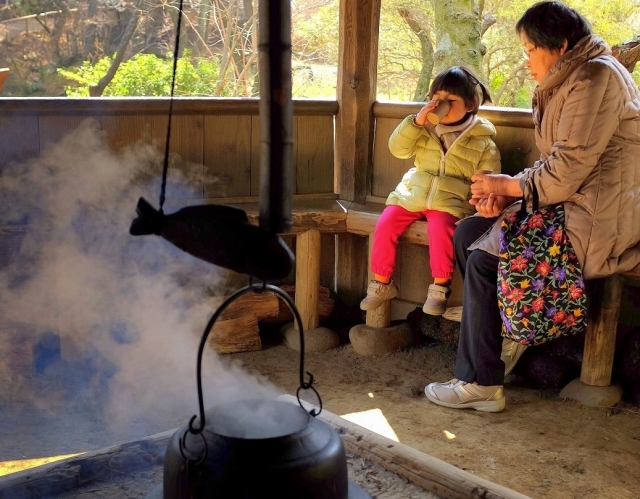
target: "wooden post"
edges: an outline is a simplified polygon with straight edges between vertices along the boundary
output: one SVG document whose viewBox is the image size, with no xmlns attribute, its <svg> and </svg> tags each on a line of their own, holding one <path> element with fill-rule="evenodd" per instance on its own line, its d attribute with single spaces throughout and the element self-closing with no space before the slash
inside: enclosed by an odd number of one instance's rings
<svg viewBox="0 0 640 499">
<path fill-rule="evenodd" d="M 366 311 L 366 325 L 375 328 L 385 328 L 390 325 L 391 317 L 391 304 L 390 300 L 385 300 L 380 306 L 373 310 Z M 368 238 L 369 242 L 368 263 L 369 261 L 369 280 L 373 280 L 373 274 L 370 270 L 370 266 L 373 243 L 373 233 L 370 233 Z"/>
<path fill-rule="evenodd" d="M 379 26 L 381 0 L 340 0 L 339 13 L 339 27 L 340 37 L 338 69 L 337 98 L 339 109 L 336 117 L 335 166 L 339 196 L 344 200 L 364 202 L 370 191 L 374 130 L 374 119 L 372 109 L 377 93 L 377 69 Z M 364 278 L 364 262 L 356 257 L 363 248 L 363 239 L 346 233 L 337 236 L 337 265 L 336 286 L 339 296 L 348 304 L 356 303 L 363 290 Z"/>
<path fill-rule="evenodd" d="M 587 385 L 596 386 L 610 386 L 611 378 L 616 339 L 616 332 L 622 293 L 622 277 L 615 275 L 603 279 L 599 279 L 592 282 L 588 321 L 580 380 Z"/>
<path fill-rule="evenodd" d="M 321 239 L 319 230 L 313 229 L 296 235 L 296 282 L 295 303 L 301 318 L 303 327 L 305 331 L 319 328 L 319 302 L 320 280 Z M 297 323 L 293 323 L 296 329 L 298 329 Z"/>
<path fill-rule="evenodd" d="M 352 201 L 364 202 L 370 190 L 370 172 L 372 163 L 374 128 L 374 120 L 372 108 L 377 92 L 377 70 L 379 25 L 381 0 L 341 0 L 339 8 L 339 27 L 340 39 L 338 69 L 337 94 L 339 109 L 336 119 L 336 148 L 335 161 L 340 197 Z"/>
</svg>

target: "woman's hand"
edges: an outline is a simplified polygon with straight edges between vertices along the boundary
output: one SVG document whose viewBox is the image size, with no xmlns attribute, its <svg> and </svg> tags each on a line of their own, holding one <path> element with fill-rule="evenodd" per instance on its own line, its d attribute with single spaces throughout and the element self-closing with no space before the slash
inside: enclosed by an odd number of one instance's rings
<svg viewBox="0 0 640 499">
<path fill-rule="evenodd" d="M 503 174 L 476 173 L 470 178 L 473 182 L 470 187 L 472 199 L 479 199 L 484 198 L 492 194 L 499 196 L 519 197 L 523 195 L 520 185 L 519 179 Z"/>
<path fill-rule="evenodd" d="M 427 120 L 427 114 L 437 107 L 439 101 L 435 100 L 431 100 L 424 105 L 421 109 L 416 116 L 414 120 L 415 124 L 419 126 L 424 126 Z"/>
<path fill-rule="evenodd" d="M 505 208 L 514 202 L 515 198 L 507 196 L 502 196 L 491 193 L 492 194 L 478 198 L 473 198 L 470 200 L 470 204 L 475 205 L 478 214 L 486 218 L 491 218 L 499 216 Z"/>
</svg>

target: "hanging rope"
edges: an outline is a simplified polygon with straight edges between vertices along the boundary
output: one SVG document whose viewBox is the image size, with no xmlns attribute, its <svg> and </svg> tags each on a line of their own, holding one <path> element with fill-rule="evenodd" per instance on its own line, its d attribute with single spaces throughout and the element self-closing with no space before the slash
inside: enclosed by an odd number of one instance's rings
<svg viewBox="0 0 640 499">
<path fill-rule="evenodd" d="M 164 158 L 162 178 L 161 189 L 159 203 L 159 213 L 163 215 L 163 207 L 165 200 L 165 195 L 169 161 L 169 153 L 172 121 L 175 85 L 179 53 L 181 26 L 183 7 L 183 0 L 180 0 L 178 8 L 177 29 L 174 51 L 172 77 L 170 95 L 170 100 L 168 118 L 168 122 L 166 138 Z"/>
</svg>

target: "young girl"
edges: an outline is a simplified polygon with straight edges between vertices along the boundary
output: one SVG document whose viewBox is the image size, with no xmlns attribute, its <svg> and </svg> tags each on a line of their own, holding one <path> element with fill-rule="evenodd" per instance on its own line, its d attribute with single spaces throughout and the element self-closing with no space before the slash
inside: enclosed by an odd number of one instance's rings
<svg viewBox="0 0 640 499">
<path fill-rule="evenodd" d="M 426 217 L 429 242 L 430 269 L 435 282 L 429 286 L 427 299 L 423 307 L 425 314 L 441 315 L 445 312 L 455 263 L 452 238 L 456 222 L 472 213 L 475 209 L 469 204 L 471 177 L 476 171 L 500 172 L 500 154 L 493 140 L 496 130 L 490 122 L 477 116 L 479 105 L 491 101 L 488 91 L 469 69 L 455 65 L 441 73 L 433 80 L 429 93 L 429 100 L 417 115 L 410 115 L 401 122 L 389 139 L 389 147 L 392 154 L 402 160 L 415 156 L 414 166 L 405 174 L 395 190 L 388 197 L 385 208 L 376 225 L 371 260 L 371 270 L 374 276 L 360 305 L 362 310 L 373 310 L 384 302 L 397 296 L 398 288 L 392 280 L 399 237 L 413 221 Z M 448 102 L 450 109 L 437 126 L 427 122 L 427 115 L 439 105 L 440 101 Z"/>
</svg>

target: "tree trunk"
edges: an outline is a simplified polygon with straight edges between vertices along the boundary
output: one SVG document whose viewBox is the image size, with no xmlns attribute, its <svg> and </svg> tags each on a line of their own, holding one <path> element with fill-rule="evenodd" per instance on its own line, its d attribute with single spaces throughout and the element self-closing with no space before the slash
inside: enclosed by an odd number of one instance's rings
<svg viewBox="0 0 640 499">
<path fill-rule="evenodd" d="M 237 34 L 236 36 L 238 5 L 237 0 L 230 0 L 226 9 L 221 9 L 219 1 L 216 1 L 217 6 L 214 6 L 214 11 L 217 18 L 218 25 L 221 30 L 223 47 L 218 78 L 214 92 L 215 97 L 223 94 L 227 73 L 232 65 L 233 59 L 233 54 L 236 48 Z"/>
<path fill-rule="evenodd" d="M 69 8 L 65 0 L 61 0 L 56 3 L 58 10 L 58 14 L 55 19 L 53 30 L 51 32 L 50 38 L 53 49 L 53 53 L 57 55 L 58 59 L 61 59 L 60 52 L 60 39 L 64 31 L 65 24 L 69 18 L 70 14 Z"/>
<path fill-rule="evenodd" d="M 82 52 L 83 60 L 88 60 L 94 52 L 96 36 L 96 17 L 98 10 L 97 0 L 87 0 L 87 20 L 82 37 Z"/>
<path fill-rule="evenodd" d="M 107 85 L 111 82 L 117 71 L 124 57 L 127 48 L 132 38 L 136 28 L 140 14 L 140 12 L 137 8 L 133 8 L 131 11 L 129 22 L 121 40 L 121 42 L 117 52 L 111 64 L 109 69 L 103 78 L 96 84 L 90 85 L 89 92 L 91 97 L 100 97 Z"/>
<path fill-rule="evenodd" d="M 180 44 L 178 52 L 178 57 L 181 57 L 184 51 L 184 49 L 188 47 L 187 28 L 188 24 L 183 11 L 182 16 L 180 35 Z M 173 21 L 174 26 L 172 30 L 175 35 L 177 29 L 178 17 L 180 13 L 179 10 L 179 0 L 172 0 L 169 11 L 170 13 L 170 17 Z M 172 44 L 172 48 L 171 52 L 173 53 L 174 44 Z M 183 10 L 185 7 L 183 3 Z"/>
<path fill-rule="evenodd" d="M 498 103 L 502 98 L 504 93 L 509 86 L 512 81 L 521 77 L 521 73 L 525 68 L 524 61 L 517 66 L 515 66 L 511 72 L 504 80 L 498 89 L 492 97 L 493 102 Z M 520 87 L 520 85 L 516 85 L 516 89 Z M 510 103 L 511 106 L 514 106 L 514 103 Z"/>
<path fill-rule="evenodd" d="M 465 65 L 475 70 L 480 78 L 484 80 L 483 73 L 482 61 L 485 48 L 481 40 L 481 24 L 478 12 L 472 0 L 450 0 L 445 2 L 438 0 L 430 0 L 433 6 L 435 18 L 436 49 L 434 53 L 434 63 L 435 71 L 439 72 L 453 65 Z"/>
<path fill-rule="evenodd" d="M 257 9 L 254 5 L 254 0 L 242 0 L 242 7 L 238 22 L 238 36 L 240 40 L 240 49 L 235 52 L 234 57 L 236 69 L 237 94 L 246 97 L 250 97 L 254 95 L 252 83 L 258 70 L 257 64 L 258 60 L 257 27 Z"/>
</svg>

